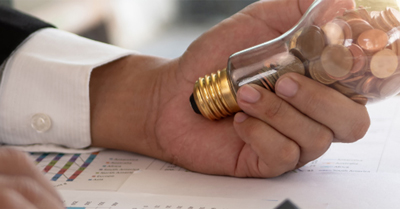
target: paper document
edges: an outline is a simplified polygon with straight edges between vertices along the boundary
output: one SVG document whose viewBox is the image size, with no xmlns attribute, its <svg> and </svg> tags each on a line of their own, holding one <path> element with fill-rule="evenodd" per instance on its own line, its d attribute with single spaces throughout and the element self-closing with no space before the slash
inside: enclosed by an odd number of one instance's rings
<svg viewBox="0 0 400 209">
<path fill-rule="evenodd" d="M 318 159 L 301 168 L 276 178 L 268 179 L 239 178 L 205 175 L 192 172 L 162 161 L 132 153 L 108 150 L 83 154 L 49 154 L 43 153 L 31 155 L 32 159 L 43 172 L 46 177 L 58 188 L 65 201 L 66 206 L 72 209 L 101 208 L 117 209 L 121 208 L 138 209 L 168 208 L 179 209 L 258 209 L 273 208 L 288 199 L 301 208 L 313 209 L 326 208 L 352 208 L 400 208 L 400 131 L 400 98 L 397 97 L 368 107 L 372 123 L 367 135 L 360 141 L 350 144 L 334 143 L 326 153 Z"/>
</svg>

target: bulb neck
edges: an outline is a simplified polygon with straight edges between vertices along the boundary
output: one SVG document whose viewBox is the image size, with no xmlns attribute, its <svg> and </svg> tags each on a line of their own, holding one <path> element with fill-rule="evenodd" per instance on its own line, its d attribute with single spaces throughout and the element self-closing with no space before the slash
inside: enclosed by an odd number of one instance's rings
<svg viewBox="0 0 400 209">
<path fill-rule="evenodd" d="M 203 78 L 199 78 L 196 82 L 191 99 L 191 102 L 193 110 L 198 113 L 200 112 L 203 116 L 211 120 L 217 120 L 231 115 L 236 112 L 241 111 L 236 101 L 236 93 L 231 87 L 231 81 L 225 68 L 224 70 L 213 73 L 209 76 L 207 75 Z"/>
</svg>

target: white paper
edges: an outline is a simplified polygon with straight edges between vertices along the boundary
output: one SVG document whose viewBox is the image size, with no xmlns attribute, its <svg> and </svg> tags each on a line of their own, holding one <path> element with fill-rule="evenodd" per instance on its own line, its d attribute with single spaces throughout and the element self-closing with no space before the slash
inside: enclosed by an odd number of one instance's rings
<svg viewBox="0 0 400 209">
<path fill-rule="evenodd" d="M 162 161 L 131 153 L 107 150 L 101 151 L 82 173 L 72 182 L 67 182 L 68 176 L 80 168 L 90 154 L 82 154 L 82 160 L 70 166 L 64 177 L 52 182 L 59 190 L 65 201 L 65 206 L 73 208 L 103 208 L 117 209 L 121 208 L 136 209 L 170 208 L 179 209 L 257 209 L 274 208 L 286 199 L 290 199 L 295 204 L 301 208 L 314 209 L 324 208 L 329 209 L 350 209 L 398 208 L 400 204 L 400 151 L 400 98 L 398 97 L 368 107 L 372 123 L 367 135 L 361 140 L 352 144 L 335 143 L 323 156 L 301 168 L 276 178 L 268 179 L 240 178 L 205 175 L 187 171 L 181 168 Z M 66 164 L 70 160 L 72 155 L 65 155 L 63 159 L 59 159 L 45 175 L 51 180 Z M 51 161 L 55 158 L 55 154 L 37 165 L 42 170 L 51 165 Z M 34 161 L 38 159 L 38 154 L 31 156 Z"/>
</svg>

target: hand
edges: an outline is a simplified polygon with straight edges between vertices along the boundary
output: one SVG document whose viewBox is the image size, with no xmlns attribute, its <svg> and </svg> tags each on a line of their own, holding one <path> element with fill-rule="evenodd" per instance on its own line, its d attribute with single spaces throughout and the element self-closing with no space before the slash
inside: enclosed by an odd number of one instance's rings
<svg viewBox="0 0 400 209">
<path fill-rule="evenodd" d="M 0 148 L 0 208 L 14 209 L 18 209 L 22 208 L 27 209 L 41 209 L 46 208 L 59 209 L 63 209 L 63 203 L 55 190 L 44 177 L 36 168 L 28 157 L 23 153 L 12 149 L 4 148 Z"/>
<path fill-rule="evenodd" d="M 282 0 L 278 1 L 260 1 L 253 4 L 217 25 L 197 39 L 179 59 L 170 60 L 140 55 L 129 57 L 102 67 L 93 72 L 91 80 L 91 101 L 93 145 L 111 148 L 128 150 L 165 160 L 195 171 L 203 173 L 244 177 L 274 177 L 300 166 L 322 155 L 328 148 L 333 140 L 345 142 L 352 142 L 361 138 L 366 132 L 369 126 L 369 118 L 365 107 L 354 102 L 337 92 L 305 77 L 294 74 L 287 74 L 278 81 L 275 94 L 256 86 L 244 86 L 237 93 L 238 103 L 245 113 L 236 114 L 234 122 L 233 117 L 218 121 L 210 121 L 194 113 L 189 104 L 189 97 L 192 92 L 195 81 L 200 77 L 226 67 L 227 58 L 233 53 L 278 37 L 297 23 L 313 0 Z M 291 96 L 284 96 L 284 89 L 294 92 L 294 87 L 285 79 L 290 79 L 298 85 L 297 91 Z M 347 0 L 340 3 L 348 3 L 348 9 L 354 5 L 352 0 Z M 249 99 L 247 92 L 252 92 L 256 96 Z"/>
</svg>

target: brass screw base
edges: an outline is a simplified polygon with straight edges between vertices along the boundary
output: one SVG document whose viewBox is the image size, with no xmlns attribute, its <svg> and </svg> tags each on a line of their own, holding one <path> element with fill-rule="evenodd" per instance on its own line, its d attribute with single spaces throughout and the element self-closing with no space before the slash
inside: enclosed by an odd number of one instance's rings
<svg viewBox="0 0 400 209">
<path fill-rule="evenodd" d="M 230 79 L 228 79 L 227 72 L 225 68 L 224 70 L 213 73 L 209 76 L 207 74 L 204 78 L 200 78 L 196 82 L 193 93 L 194 99 L 197 106 L 203 116 L 211 120 L 217 120 L 228 116 L 232 114 L 241 110 L 238 105 L 236 101 L 236 96 L 234 91 L 231 87 Z"/>
</svg>

